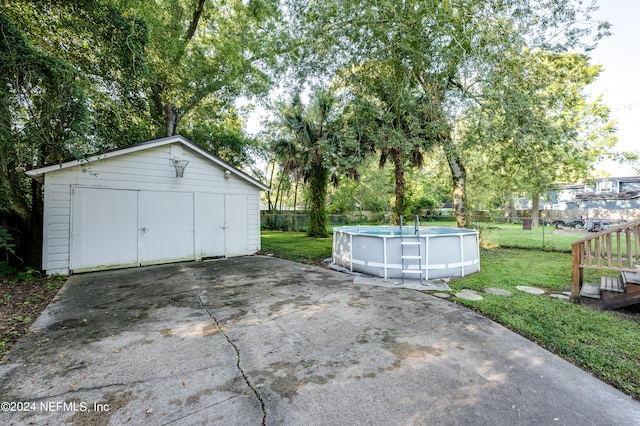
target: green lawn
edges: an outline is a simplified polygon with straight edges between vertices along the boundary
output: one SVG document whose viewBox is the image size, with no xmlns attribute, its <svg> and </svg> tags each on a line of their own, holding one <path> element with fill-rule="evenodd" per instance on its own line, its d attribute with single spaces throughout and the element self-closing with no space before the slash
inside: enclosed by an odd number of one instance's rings
<svg viewBox="0 0 640 426">
<path fill-rule="evenodd" d="M 313 264 L 319 264 L 325 259 L 331 257 L 332 253 L 332 236 L 325 238 L 307 238 L 304 232 L 263 231 L 261 237 L 262 253 L 271 253 L 278 257 L 302 263 Z"/>
<path fill-rule="evenodd" d="M 512 291 L 513 296 L 505 297 L 482 294 L 484 300 L 475 302 L 456 299 L 456 303 L 464 305 L 502 324 L 597 376 L 636 398 L 640 396 L 640 324 L 615 311 L 599 311 L 546 296 L 531 296 L 514 288 L 519 285 L 528 285 L 543 288 L 551 293 L 570 289 L 571 270 L 571 256 L 567 254 L 515 249 L 493 249 L 481 250 L 481 272 L 464 278 L 452 280 L 450 286 L 455 290 L 466 288 L 481 291 L 489 286 Z M 597 282 L 598 271 L 588 271 L 585 277 L 586 281 Z"/>
<path fill-rule="evenodd" d="M 565 235 L 564 232 L 575 232 L 573 231 L 561 231 L 549 226 L 541 226 L 525 231 L 522 228 L 522 224 L 480 224 L 480 231 L 483 242 L 503 247 L 522 248 L 528 248 L 557 251 L 571 252 L 571 243 L 587 235 L 587 232 L 577 232 L 571 235 Z"/>
<path fill-rule="evenodd" d="M 488 229 L 482 232 L 483 246 L 481 250 L 481 272 L 467 277 L 452 280 L 450 285 L 455 291 L 464 288 L 480 291 L 488 287 L 502 288 L 512 292 L 513 296 L 505 297 L 483 294 L 484 301 L 465 301 L 454 297 L 454 302 L 468 307 L 500 323 L 577 365 L 635 398 L 640 398 L 640 324 L 615 311 L 600 311 L 545 296 L 534 296 L 520 292 L 515 286 L 528 285 L 542 288 L 550 292 L 559 292 L 570 289 L 571 275 L 571 257 L 570 253 L 527 249 L 505 248 L 509 241 L 517 241 L 526 247 L 531 243 L 535 248 L 535 231 L 525 231 L 513 225 L 500 225 L 498 229 Z M 262 252 L 300 262 L 319 265 L 322 260 L 331 256 L 332 238 L 313 239 L 304 237 L 304 233 L 293 233 L 262 231 Z M 549 244 L 557 244 L 558 250 L 564 250 L 563 244 L 570 246 L 570 242 L 580 237 L 555 235 Z M 585 282 L 598 282 L 602 272 L 585 270 Z M 527 237 L 527 233 L 533 236 L 533 240 Z"/>
</svg>

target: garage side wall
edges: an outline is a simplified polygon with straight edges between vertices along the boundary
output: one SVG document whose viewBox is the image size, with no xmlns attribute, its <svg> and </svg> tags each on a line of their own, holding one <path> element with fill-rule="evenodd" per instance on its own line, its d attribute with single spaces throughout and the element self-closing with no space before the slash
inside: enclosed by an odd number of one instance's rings
<svg viewBox="0 0 640 426">
<path fill-rule="evenodd" d="M 243 195 L 247 197 L 248 213 L 246 254 L 252 254 L 260 249 L 259 189 L 234 173 L 225 178 L 225 170 L 207 158 L 179 143 L 175 143 L 100 160 L 81 166 L 76 166 L 49 172 L 45 175 L 44 188 L 45 192 L 44 205 L 43 268 L 50 274 L 69 274 L 72 218 L 72 194 L 75 187 L 101 188 L 146 191 L 165 191 L 188 192 L 196 194 L 222 194 Z M 172 160 L 175 156 L 189 161 L 182 177 L 177 177 Z"/>
</svg>

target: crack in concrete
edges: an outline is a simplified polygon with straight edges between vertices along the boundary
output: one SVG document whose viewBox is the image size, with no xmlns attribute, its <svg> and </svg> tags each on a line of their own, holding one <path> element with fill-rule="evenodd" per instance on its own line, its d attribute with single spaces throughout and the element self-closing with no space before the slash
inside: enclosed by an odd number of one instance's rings
<svg viewBox="0 0 640 426">
<path fill-rule="evenodd" d="M 205 305 L 201 297 L 201 294 L 206 291 L 200 286 L 200 293 L 197 295 L 202 307 L 213 320 L 220 333 L 225 337 L 228 342 L 233 348 L 236 354 L 236 366 L 248 387 L 250 388 L 260 403 L 262 412 L 262 426 L 266 426 L 266 421 L 267 413 L 264 401 L 258 389 L 252 384 L 247 375 L 241 366 L 241 356 L 240 351 L 236 344 L 232 341 L 220 324 L 218 320 Z"/>
</svg>

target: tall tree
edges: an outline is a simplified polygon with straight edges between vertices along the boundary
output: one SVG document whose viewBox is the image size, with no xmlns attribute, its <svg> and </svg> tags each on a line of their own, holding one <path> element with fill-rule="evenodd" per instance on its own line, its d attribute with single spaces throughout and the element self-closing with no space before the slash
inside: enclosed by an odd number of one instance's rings
<svg viewBox="0 0 640 426">
<path fill-rule="evenodd" d="M 473 148 L 470 153 L 477 152 L 482 141 L 484 156 L 478 171 L 491 177 L 496 192 L 525 193 L 531 195 L 533 224 L 537 227 L 539 215 L 538 199 L 550 190 L 553 184 L 561 181 L 570 182 L 587 177 L 595 162 L 607 156 L 615 143 L 614 126 L 609 119 L 609 109 L 598 99 L 591 101 L 584 92 L 584 88 L 596 79 L 600 71 L 600 66 L 590 65 L 586 56 L 578 53 L 551 53 L 539 51 L 523 51 L 517 60 L 521 64 L 502 77 L 502 86 L 490 88 L 484 95 L 484 101 L 473 124 L 462 131 L 463 137 Z"/>
<path fill-rule="evenodd" d="M 424 100 L 418 91 L 406 85 L 404 78 L 407 71 L 399 58 L 395 62 L 387 63 L 371 61 L 352 68 L 348 72 L 340 74 L 350 89 L 353 96 L 352 107 L 357 118 L 350 121 L 355 130 L 354 135 L 360 139 L 357 143 L 366 154 L 376 149 L 380 154 L 379 166 L 383 168 L 389 159 L 392 163 L 394 172 L 395 198 L 393 212 L 393 222 L 397 224 L 401 215 L 405 214 L 405 174 L 410 167 L 422 167 L 425 153 L 434 143 L 434 135 L 430 126 L 424 119 Z"/>
<path fill-rule="evenodd" d="M 275 30 L 274 26 L 278 16 L 278 9 L 276 0 L 227 1 L 219 0 L 163 0 L 152 2 L 144 0 L 122 0 L 118 2 L 127 15 L 136 17 L 146 23 L 149 33 L 149 43 L 146 53 L 148 75 L 145 80 L 145 91 L 152 116 L 158 125 L 163 127 L 163 132 L 167 137 L 178 132 L 181 121 L 186 118 L 204 102 L 215 103 L 227 108 L 241 93 L 250 95 L 264 93 L 270 84 L 266 71 L 273 58 L 271 39 Z"/>
<path fill-rule="evenodd" d="M 337 185 L 338 177 L 341 172 L 357 179 L 357 173 L 354 168 L 339 168 L 342 158 L 350 158 L 356 161 L 357 153 L 351 150 L 348 141 L 344 139 L 342 110 L 336 97 L 329 91 L 317 88 L 312 94 L 309 104 L 305 106 L 302 101 L 300 95 L 295 95 L 290 105 L 281 104 L 279 108 L 281 133 L 274 148 L 282 160 L 284 171 L 295 176 L 295 180 L 302 179 L 307 183 L 307 200 L 309 212 L 309 222 L 306 234 L 311 237 L 327 237 L 328 223 L 326 211 L 327 193 L 328 184 L 332 182 Z"/>
<path fill-rule="evenodd" d="M 28 261 L 37 266 L 41 246 L 42 188 L 39 182 L 27 179 L 23 172 L 28 168 L 60 160 L 67 157 L 74 149 L 81 149 L 86 132 L 88 107 L 82 85 L 78 83 L 76 70 L 66 63 L 43 52 L 32 45 L 18 28 L 4 15 L 0 14 L 0 56 L 6 59 L 0 62 L 0 191 L 3 197 L 0 221 L 9 221 L 28 238 L 22 238 L 18 250 L 29 254 Z"/>
<path fill-rule="evenodd" d="M 154 133 L 144 93 L 143 81 L 147 71 L 145 55 L 148 37 L 147 25 L 142 21 L 125 15 L 114 3 L 95 0 L 53 0 L 45 2 L 35 2 L 27 0 L 6 0 L 0 7 L 0 11 L 18 27 L 32 46 L 47 55 L 65 63 L 75 70 L 76 85 L 80 85 L 84 89 L 89 113 L 87 117 L 90 136 L 86 138 L 84 143 L 87 147 L 84 151 L 89 153 L 116 145 L 124 145 L 149 138 Z"/>
<path fill-rule="evenodd" d="M 508 67 L 525 47 L 538 47 L 547 51 L 558 51 L 585 46 L 581 41 L 595 28 L 581 23 L 588 22 L 588 13 L 593 10 L 593 5 L 585 7 L 578 1 L 538 0 L 522 0 L 516 1 L 488 0 L 438 1 L 410 0 L 399 2 L 372 0 L 331 1 L 309 3 L 290 0 L 289 10 L 295 11 L 297 20 L 303 20 L 310 35 L 307 39 L 310 44 L 318 47 L 318 56 L 331 58 L 337 66 L 350 67 L 374 58 L 381 63 L 393 63 L 400 60 L 404 71 L 402 80 L 408 88 L 420 91 L 423 99 L 424 122 L 428 124 L 449 165 L 452 179 L 454 206 L 458 226 L 466 226 L 466 168 L 461 152 L 463 142 L 458 136 L 456 125 L 471 106 L 481 101 L 482 89 L 487 85 L 500 85 L 499 80 L 486 80 L 485 75 L 495 67 Z M 607 30 L 607 26 L 602 24 L 596 37 Z"/>
</svg>

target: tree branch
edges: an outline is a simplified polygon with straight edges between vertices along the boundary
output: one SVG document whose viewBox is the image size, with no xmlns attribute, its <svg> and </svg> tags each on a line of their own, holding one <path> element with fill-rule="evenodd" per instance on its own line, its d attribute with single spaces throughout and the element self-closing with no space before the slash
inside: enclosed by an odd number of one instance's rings
<svg viewBox="0 0 640 426">
<path fill-rule="evenodd" d="M 183 38 L 183 43 L 187 43 L 191 40 L 194 35 L 198 25 L 200 19 L 203 12 L 205 0 L 199 0 L 193 13 L 192 18 L 186 33 Z"/>
<path fill-rule="evenodd" d="M 157 83 L 153 83 L 151 88 L 152 92 L 152 99 L 155 106 L 160 116 L 160 117 L 164 117 L 164 103 L 162 99 L 162 86 Z"/>
</svg>

